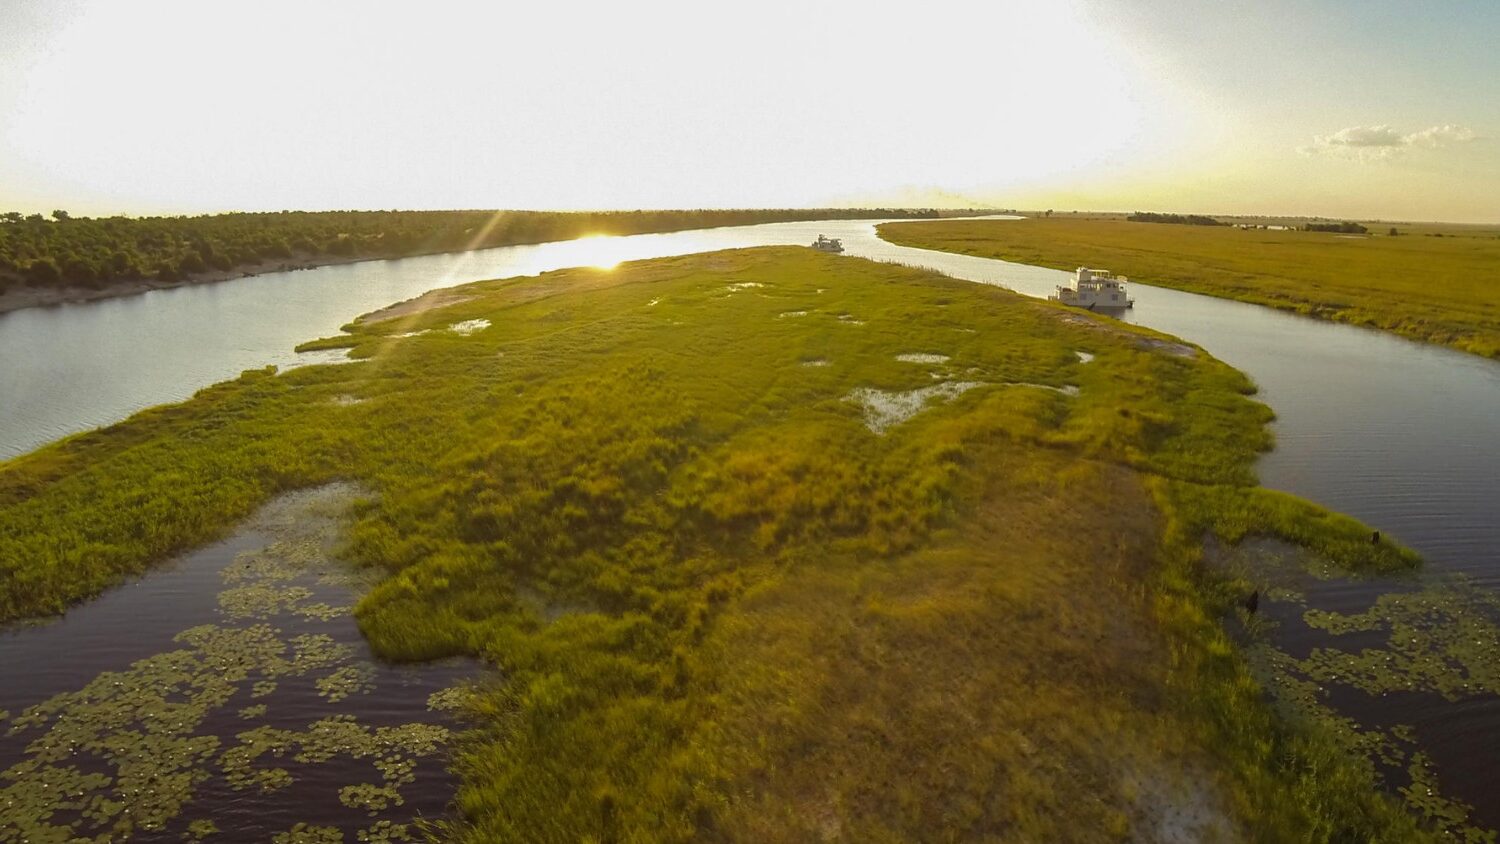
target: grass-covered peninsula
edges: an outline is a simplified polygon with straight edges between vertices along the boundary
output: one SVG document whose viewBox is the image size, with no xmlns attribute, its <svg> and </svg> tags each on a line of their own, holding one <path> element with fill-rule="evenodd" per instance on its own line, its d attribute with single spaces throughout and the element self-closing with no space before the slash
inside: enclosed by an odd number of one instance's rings
<svg viewBox="0 0 1500 844">
<path fill-rule="evenodd" d="M 929 209 L 701 209 L 691 210 L 577 212 L 497 211 L 356 211 L 245 213 L 168 217 L 78 217 L 56 210 L 51 217 L 15 212 L 0 213 L 0 312 L 34 305 L 108 297 L 193 282 L 223 280 L 261 272 L 365 259 L 391 258 L 569 239 L 592 235 L 626 235 L 746 224 L 827 219 L 929 217 L 976 212 L 940 212 Z"/>
<path fill-rule="evenodd" d="M 899 244 L 1070 270 L 1080 265 L 1104 267 L 1145 283 L 1256 303 L 1322 318 L 1388 330 L 1413 339 L 1446 345 L 1489 358 L 1500 357 L 1500 287 L 1494 283 L 1495 268 L 1500 265 L 1500 229 L 1469 226 L 1374 226 L 1370 236 L 1226 226 L 1149 225 L 1118 219 L 1035 218 L 1016 221 L 957 221 L 911 226 L 891 223 L 880 227 L 881 237 Z"/>
<path fill-rule="evenodd" d="M 1171 338 L 923 271 L 788 248 L 766 247 L 472 284 L 447 293 L 441 305 L 358 322 L 309 348 L 348 348 L 355 363 L 247 373 L 192 398 L 0 464 L 0 620 L 56 613 L 176 552 L 224 534 L 277 493 L 343 480 L 367 491 L 345 532 L 343 556 L 379 579 L 355 611 L 377 653 L 405 661 L 472 653 L 499 669 L 468 698 L 474 724 L 453 760 L 464 784 L 439 836 L 460 841 L 1155 840 L 1416 841 L 1428 834 L 1322 726 L 1278 717 L 1221 624 L 1250 588 L 1204 570 L 1202 542 L 1265 534 L 1296 541 L 1347 568 L 1405 569 L 1413 556 L 1353 521 L 1255 485 L 1251 461 L 1269 444 L 1268 413 L 1242 374 Z"/>
</svg>

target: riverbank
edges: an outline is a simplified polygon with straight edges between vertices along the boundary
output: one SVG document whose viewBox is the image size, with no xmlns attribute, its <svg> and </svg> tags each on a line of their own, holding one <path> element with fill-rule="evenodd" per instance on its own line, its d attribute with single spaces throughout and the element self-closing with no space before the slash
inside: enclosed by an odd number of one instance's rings
<svg viewBox="0 0 1500 844">
<path fill-rule="evenodd" d="M 988 212 L 921 209 L 702 209 L 694 210 L 584 212 L 480 211 L 409 211 L 234 213 L 193 217 L 143 218 L 0 219 L 0 313 L 34 307 L 93 301 L 194 284 L 211 283 L 262 274 L 370 260 L 386 260 L 570 240 L 588 236 L 647 234 L 766 223 L 826 220 L 970 216 Z"/>
<path fill-rule="evenodd" d="M 352 328 L 312 346 L 349 348 L 355 364 L 255 372 L 100 431 L 78 436 L 0 465 L 0 617 L 15 618 L 61 609 L 178 550 L 220 535 L 276 493 L 346 479 L 368 489 L 343 542 L 349 556 L 382 578 L 356 614 L 376 653 L 403 660 L 472 653 L 494 662 L 505 680 L 470 703 L 482 725 L 455 761 L 464 783 L 445 834 L 458 840 L 620 838 L 740 840 L 982 838 L 999 830 L 1023 839 L 1211 838 L 1420 840 L 1423 832 L 1321 728 L 1278 718 L 1219 623 L 1247 597 L 1251 584 L 1211 578 L 1201 568 L 1202 538 L 1271 534 L 1302 543 L 1345 569 L 1409 569 L 1415 559 L 1392 542 L 1371 544 L 1367 527 L 1255 485 L 1253 459 L 1270 444 L 1267 412 L 1241 374 L 1171 338 L 923 271 L 788 248 L 729 251 L 461 286 L 462 301 Z"/>
<path fill-rule="evenodd" d="M 263 261 L 227 270 L 213 270 L 190 274 L 173 281 L 141 278 L 117 280 L 107 287 L 33 287 L 17 283 L 0 291 L 0 314 L 30 308 L 75 304 L 139 295 L 148 292 L 195 285 L 219 283 L 268 273 L 292 271 L 388 258 L 320 256 Z"/>
<path fill-rule="evenodd" d="M 1059 217 L 1006 221 L 944 221 L 912 226 L 896 223 L 880 225 L 879 234 L 892 243 L 1066 270 L 1082 266 L 1105 267 L 1142 283 L 1250 302 L 1328 320 L 1382 329 L 1416 340 L 1444 345 L 1484 357 L 1500 358 L 1500 289 L 1490 282 L 1500 264 L 1500 229 L 1470 226 L 1397 226 L 1398 236 L 1389 236 L 1384 229 L 1362 238 L 1330 233 L 1125 222 L 1120 219 L 1077 219 Z"/>
</svg>

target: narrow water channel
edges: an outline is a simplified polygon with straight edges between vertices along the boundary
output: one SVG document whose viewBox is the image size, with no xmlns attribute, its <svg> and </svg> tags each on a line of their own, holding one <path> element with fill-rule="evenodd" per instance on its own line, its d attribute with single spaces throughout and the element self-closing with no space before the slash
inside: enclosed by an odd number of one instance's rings
<svg viewBox="0 0 1500 844">
<path fill-rule="evenodd" d="M 877 238 L 871 221 L 776 224 L 501 248 L 463 254 L 350 264 L 149 293 L 138 297 L 0 314 L 0 458 L 20 454 L 66 434 L 115 422 L 144 407 L 176 400 L 248 368 L 296 363 L 295 343 L 331 334 L 354 316 L 435 288 L 473 280 L 737 247 L 809 243 L 819 233 L 842 238 L 849 255 L 929 267 L 952 276 L 1042 297 L 1067 278 L 1066 272 L 895 246 Z M 1123 318 L 1187 339 L 1251 376 L 1276 414 L 1277 448 L 1260 462 L 1261 481 L 1362 519 L 1414 547 L 1427 558 L 1430 577 L 1464 576 L 1489 600 L 1500 586 L 1500 364 L 1378 332 L 1134 282 L 1135 309 Z M 1475 806 L 1474 822 L 1500 829 L 1500 698 L 1481 682 L 1456 694 L 1337 692 L 1340 707 L 1362 724 L 1408 727 L 1432 762 L 1444 792 Z M 1335 579 L 1308 588 L 1302 598 L 1312 608 L 1358 614 L 1393 584 Z M 1323 642 L 1327 632 L 1297 625 L 1302 609 L 1272 608 L 1266 615 L 1287 620 L 1280 644 L 1306 655 Z M 100 613 L 114 601 L 131 608 L 135 586 L 108 595 L 75 614 Z M 0 687 L 15 686 L 16 670 L 13 653 L 0 663 Z M 1500 661 L 1490 645 L 1470 657 L 1485 666 Z"/>
<path fill-rule="evenodd" d="M 374 659 L 350 612 L 364 579 L 329 554 L 357 488 L 336 484 L 284 495 L 268 504 L 230 538 L 189 553 L 50 622 L 0 632 L 0 842 L 95 840 L 172 841 L 204 839 L 247 841 L 323 841 L 335 830 L 347 841 L 419 840 L 417 822 L 443 816 L 457 786 L 445 753 L 457 725 L 450 710 L 478 667 L 462 660 L 413 666 L 393 665 Z"/>
</svg>

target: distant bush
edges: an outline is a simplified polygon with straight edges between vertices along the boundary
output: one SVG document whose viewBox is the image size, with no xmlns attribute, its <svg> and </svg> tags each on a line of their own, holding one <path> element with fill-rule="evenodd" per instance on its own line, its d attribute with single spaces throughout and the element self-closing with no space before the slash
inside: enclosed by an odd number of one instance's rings
<svg viewBox="0 0 1500 844">
<path fill-rule="evenodd" d="M 1307 223 L 1304 227 L 1305 231 L 1363 234 L 1369 232 L 1366 227 L 1354 222 L 1347 221 L 1336 223 Z"/>
<path fill-rule="evenodd" d="M 1228 224 L 1208 216 L 1197 215 L 1168 214 L 1152 212 L 1136 212 L 1127 217 L 1128 221 L 1136 222 L 1180 224 L 1210 226 L 1224 226 Z"/>
</svg>

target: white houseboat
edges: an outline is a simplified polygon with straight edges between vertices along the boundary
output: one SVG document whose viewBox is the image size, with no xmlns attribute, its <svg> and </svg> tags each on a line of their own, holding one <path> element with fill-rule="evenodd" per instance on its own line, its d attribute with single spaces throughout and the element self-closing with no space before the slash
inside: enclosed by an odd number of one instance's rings
<svg viewBox="0 0 1500 844">
<path fill-rule="evenodd" d="M 1133 304 L 1126 291 L 1127 278 L 1104 270 L 1079 267 L 1076 271 L 1070 285 L 1059 285 L 1054 295 L 1049 296 L 1050 300 L 1091 310 L 1131 308 Z"/>
<path fill-rule="evenodd" d="M 844 251 L 841 240 L 837 238 L 828 238 L 820 234 L 817 239 L 810 246 L 816 250 L 835 253 L 840 253 Z"/>
</svg>

